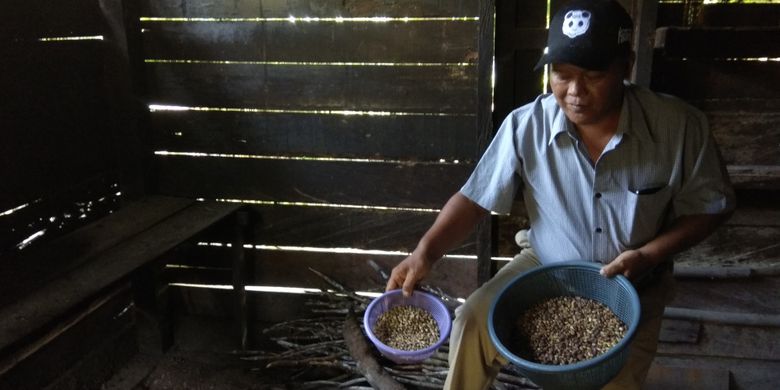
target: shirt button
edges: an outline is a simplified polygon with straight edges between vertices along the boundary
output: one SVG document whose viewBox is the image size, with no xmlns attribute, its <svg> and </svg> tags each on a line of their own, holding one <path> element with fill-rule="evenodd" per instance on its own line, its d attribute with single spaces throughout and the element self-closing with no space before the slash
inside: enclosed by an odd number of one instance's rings
<svg viewBox="0 0 780 390">
<path fill-rule="evenodd" d="M 602 232 L 602 228 L 598 227 L 600 228 L 596 228 L 595 231 L 596 233 L 600 233 Z"/>
<path fill-rule="evenodd" d="M 597 198 L 601 198 L 602 196 L 602 194 L 600 193 L 596 193 L 595 196 Z"/>
</svg>

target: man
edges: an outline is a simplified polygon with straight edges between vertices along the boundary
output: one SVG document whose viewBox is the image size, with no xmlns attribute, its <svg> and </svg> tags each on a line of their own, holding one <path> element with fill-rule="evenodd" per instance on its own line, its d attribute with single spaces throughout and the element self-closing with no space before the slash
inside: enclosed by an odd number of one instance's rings
<svg viewBox="0 0 780 390">
<path fill-rule="evenodd" d="M 509 114 L 465 185 L 447 203 L 412 254 L 394 268 L 386 289 L 402 288 L 407 295 L 426 276 L 434 262 L 465 239 L 487 212 L 509 213 L 517 188 L 521 187 L 530 222 L 528 235 L 518 234 L 522 251 L 490 280 L 474 292 L 457 311 L 450 340 L 450 367 L 445 389 L 472 390 L 488 388 L 501 366 L 507 362 L 492 345 L 487 330 L 487 313 L 494 296 L 519 273 L 539 265 L 572 260 L 600 261 L 604 277 L 623 274 L 637 285 L 642 305 L 642 317 L 624 369 L 605 387 L 612 389 L 639 389 L 655 354 L 664 305 L 672 298 L 673 283 L 670 257 L 704 239 L 725 219 L 734 207 L 734 194 L 720 160 L 704 115 L 684 102 L 625 82 L 635 59 L 630 47 L 632 20 L 615 0 L 575 0 L 559 10 L 551 21 L 547 49 L 536 68 L 549 63 L 551 92 Z"/>
</svg>

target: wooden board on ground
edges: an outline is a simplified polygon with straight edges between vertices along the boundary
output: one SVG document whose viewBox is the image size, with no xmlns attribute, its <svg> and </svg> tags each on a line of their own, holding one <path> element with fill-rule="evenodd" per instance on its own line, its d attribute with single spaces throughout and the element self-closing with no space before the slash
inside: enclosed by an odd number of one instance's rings
<svg viewBox="0 0 780 390">
<path fill-rule="evenodd" d="M 780 348 L 780 328 L 772 327 L 743 326 L 731 325 L 721 325 L 713 323 L 703 323 L 701 335 L 699 342 L 695 344 L 685 343 L 660 343 L 658 350 L 659 354 L 672 355 L 732 358 L 778 361 L 779 358 L 776 351 Z"/>
<path fill-rule="evenodd" d="M 661 331 L 659 337 L 659 341 L 663 343 L 697 343 L 699 339 L 702 324 L 697 321 L 693 321 L 670 319 L 663 319 Z"/>
<path fill-rule="evenodd" d="M 683 367 L 665 366 L 654 364 L 651 367 L 643 389 L 650 390 L 685 389 L 710 390 L 729 390 L 729 370 L 705 368 Z"/>
<path fill-rule="evenodd" d="M 704 266 L 762 266 L 780 262 L 780 246 L 777 242 L 777 238 L 780 233 L 780 228 L 773 226 L 761 226 L 758 222 L 755 226 L 731 226 L 727 225 L 719 227 L 711 236 L 701 243 L 675 257 L 677 263 L 681 263 Z"/>
</svg>

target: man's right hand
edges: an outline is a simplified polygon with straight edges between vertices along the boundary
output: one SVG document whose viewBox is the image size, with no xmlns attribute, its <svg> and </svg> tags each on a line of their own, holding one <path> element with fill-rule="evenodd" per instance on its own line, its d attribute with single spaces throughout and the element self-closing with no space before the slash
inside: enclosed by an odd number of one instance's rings
<svg viewBox="0 0 780 390">
<path fill-rule="evenodd" d="M 428 274 L 432 267 L 433 263 L 458 244 L 464 241 L 477 224 L 484 216 L 489 215 L 487 211 L 458 192 L 456 192 L 445 205 L 437 217 L 433 225 L 422 238 L 413 253 L 392 269 L 391 275 L 387 283 L 386 290 L 402 288 L 404 296 L 410 296 L 416 284 Z"/>
<path fill-rule="evenodd" d="M 410 296 L 414 289 L 415 285 L 427 275 L 432 267 L 431 263 L 425 259 L 416 251 L 409 256 L 396 266 L 393 269 L 386 285 L 386 291 L 402 288 L 404 296 Z"/>
</svg>

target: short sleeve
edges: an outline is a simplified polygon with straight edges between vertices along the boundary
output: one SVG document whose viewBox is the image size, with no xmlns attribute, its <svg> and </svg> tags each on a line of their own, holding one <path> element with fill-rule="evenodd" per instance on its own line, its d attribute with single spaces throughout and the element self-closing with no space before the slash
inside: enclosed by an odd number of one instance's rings
<svg viewBox="0 0 780 390">
<path fill-rule="evenodd" d="M 510 212 L 515 195 L 521 179 L 518 173 L 521 162 L 516 149 L 516 128 L 513 114 L 510 114 L 503 122 L 494 138 L 480 160 L 466 183 L 460 190 L 462 194 L 485 209 L 501 214 L 506 214 Z"/>
<path fill-rule="evenodd" d="M 685 144 L 683 151 L 684 177 L 682 186 L 679 193 L 675 196 L 673 208 L 675 216 L 698 214 L 716 214 L 731 211 L 735 206 L 735 195 L 724 166 L 716 143 L 709 131 L 706 118 L 703 113 L 696 111 L 689 115 L 686 125 Z"/>
</svg>

